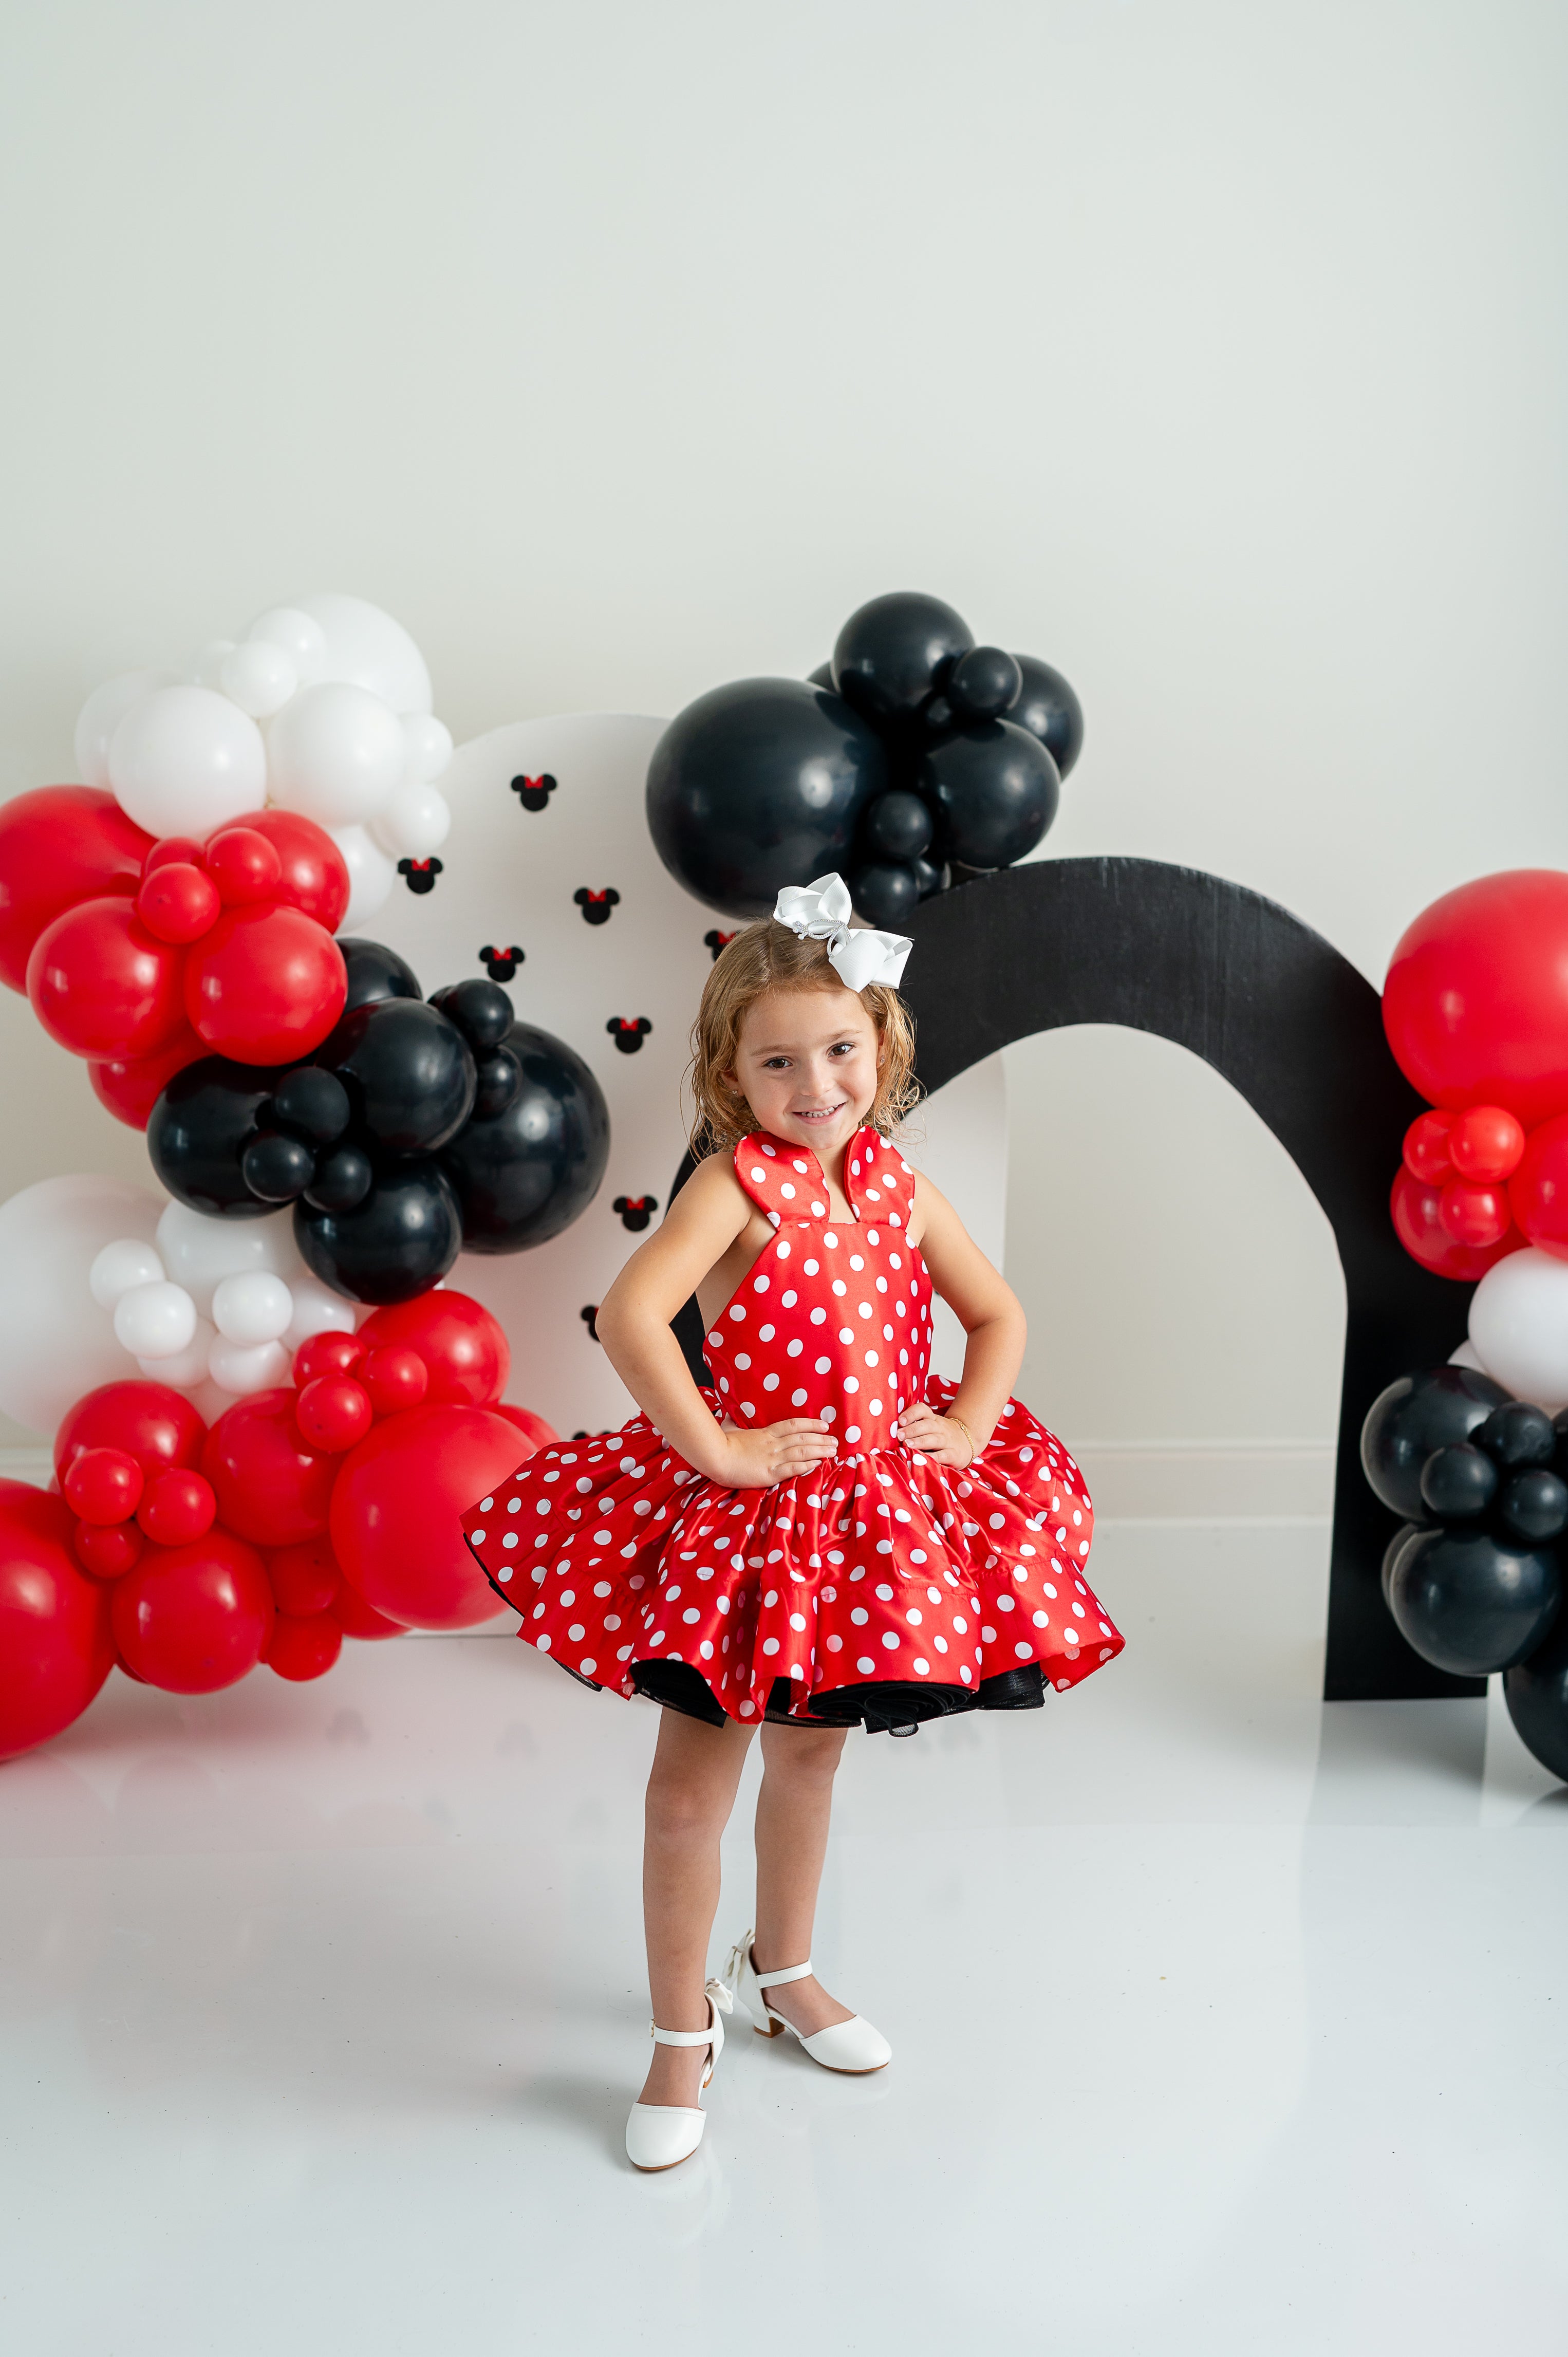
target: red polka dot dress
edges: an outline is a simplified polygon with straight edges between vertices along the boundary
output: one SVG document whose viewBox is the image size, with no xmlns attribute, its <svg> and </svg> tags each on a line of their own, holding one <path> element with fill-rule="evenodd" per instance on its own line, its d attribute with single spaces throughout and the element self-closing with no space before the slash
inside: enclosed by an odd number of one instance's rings
<svg viewBox="0 0 1568 2357">
<path fill-rule="evenodd" d="M 1004 1407 L 990 1445 L 965 1469 L 942 1468 L 895 1437 L 896 1418 L 915 1399 L 945 1410 L 957 1386 L 929 1373 L 932 1284 L 908 1236 L 914 1178 L 895 1146 L 864 1128 L 847 1149 L 844 1178 L 853 1222 L 832 1220 L 820 1165 L 807 1150 L 754 1135 L 735 1149 L 736 1176 L 776 1231 L 705 1338 L 712 1409 L 738 1426 L 820 1415 L 839 1440 L 839 1456 L 769 1489 L 724 1489 L 696 1474 L 640 1415 L 616 1433 L 540 1450 L 464 1518 L 466 1537 L 498 1593 L 520 1613 L 519 1635 L 588 1684 L 647 1695 L 718 1724 L 775 1717 L 908 1731 L 925 1719 L 972 1707 L 1026 1708 L 1081 1680 L 1121 1651 L 1124 1642 L 1085 1580 L 1093 1512 L 1080 1473 L 1062 1445 L 1017 1401 Z"/>
</svg>

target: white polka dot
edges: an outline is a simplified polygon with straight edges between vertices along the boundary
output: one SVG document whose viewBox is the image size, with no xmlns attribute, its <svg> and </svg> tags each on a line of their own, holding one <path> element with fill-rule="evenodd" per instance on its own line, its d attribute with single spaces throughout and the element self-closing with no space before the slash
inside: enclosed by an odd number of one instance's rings
<svg viewBox="0 0 1568 2357">
<path fill-rule="evenodd" d="M 791 1393 L 791 1405 L 797 1407 L 804 1405 L 808 1398 L 808 1392 L 802 1388 L 799 1388 Z"/>
<path fill-rule="evenodd" d="M 797 1191 L 793 1184 L 784 1180 L 780 1185 L 780 1193 L 785 1199 L 793 1200 Z"/>
<path fill-rule="evenodd" d="M 535 1641 L 537 1649 L 542 1652 L 551 1651 L 552 1640 L 549 1632 L 544 1632 Z"/>
<path fill-rule="evenodd" d="M 767 1174 L 765 1168 L 759 1166 L 753 1166 L 750 1172 L 750 1177 L 754 1182 L 762 1183 L 766 1181 Z"/>
<path fill-rule="evenodd" d="M 758 1294 L 764 1293 L 769 1288 L 770 1279 L 767 1275 L 760 1275 L 754 1279 L 753 1286 L 753 1290 Z"/>
<path fill-rule="evenodd" d="M 828 1650 L 836 1652 L 842 1648 L 843 1642 L 842 1637 L 836 1633 L 829 1635 L 825 1641 Z"/>
<path fill-rule="evenodd" d="M 731 1305 L 729 1312 L 732 1320 L 744 1320 L 746 1314 L 745 1307 L 739 1304 Z"/>
<path fill-rule="evenodd" d="M 485 1542 L 487 1535 L 485 1529 L 481 1527 L 472 1531 L 469 1534 L 471 1544 L 478 1545 Z"/>
<path fill-rule="evenodd" d="M 777 1373 L 770 1372 L 763 1378 L 763 1389 L 768 1392 L 771 1392 L 779 1387 L 780 1379 Z"/>
<path fill-rule="evenodd" d="M 914 1661 L 913 1666 L 917 1672 L 923 1674 L 929 1672 L 929 1663 L 925 1658 L 917 1656 Z"/>
<path fill-rule="evenodd" d="M 863 1656 L 858 1658 L 856 1667 L 863 1675 L 870 1675 L 875 1672 L 876 1664 L 874 1659 Z"/>
<path fill-rule="evenodd" d="M 900 1642 L 897 1633 L 890 1631 L 883 1633 L 881 1641 L 884 1647 L 889 1650 L 896 1650 Z"/>
</svg>

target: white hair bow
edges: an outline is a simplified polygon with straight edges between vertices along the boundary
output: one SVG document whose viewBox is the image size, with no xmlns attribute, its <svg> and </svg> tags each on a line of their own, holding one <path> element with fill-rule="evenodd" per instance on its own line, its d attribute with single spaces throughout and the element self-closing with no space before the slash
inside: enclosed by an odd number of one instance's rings
<svg viewBox="0 0 1568 2357">
<path fill-rule="evenodd" d="M 822 877 L 805 887 L 785 887 L 779 895 L 773 917 L 801 939 L 821 939 L 828 942 L 828 959 L 846 987 L 857 992 L 875 983 L 897 987 L 913 942 L 908 938 L 850 925 L 853 901 L 843 877 L 835 872 Z"/>
</svg>

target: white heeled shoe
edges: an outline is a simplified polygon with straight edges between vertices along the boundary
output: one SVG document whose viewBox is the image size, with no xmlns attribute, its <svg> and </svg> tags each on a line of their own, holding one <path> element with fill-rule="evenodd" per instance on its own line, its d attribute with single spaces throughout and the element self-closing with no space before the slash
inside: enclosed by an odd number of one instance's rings
<svg viewBox="0 0 1568 2357">
<path fill-rule="evenodd" d="M 706 2113 L 699 2107 L 650 2105 L 638 2101 L 631 2108 L 625 2133 L 628 2159 L 639 2170 L 652 2172 L 673 2168 L 697 2150 L 705 2131 Z M 668 2031 L 650 2022 L 654 2042 L 673 2047 L 708 2046 L 711 2050 L 700 2085 L 704 2092 L 711 2083 L 725 2041 L 722 2014 L 733 2010 L 731 1992 L 721 1980 L 710 1979 L 704 1987 L 710 2016 L 709 2028 L 699 2031 Z"/>
<path fill-rule="evenodd" d="M 883 2034 L 859 2015 L 809 2035 L 767 2004 L 767 1990 L 811 1976 L 814 1969 L 810 1959 L 800 1964 L 760 1975 L 756 1969 L 752 1953 L 753 1933 L 749 1929 L 730 1953 L 725 1974 L 757 2033 L 771 2038 L 787 2029 L 795 2036 L 810 2058 L 826 2069 L 848 2074 L 866 2074 L 884 2068 L 892 2059 L 892 2049 Z"/>
</svg>

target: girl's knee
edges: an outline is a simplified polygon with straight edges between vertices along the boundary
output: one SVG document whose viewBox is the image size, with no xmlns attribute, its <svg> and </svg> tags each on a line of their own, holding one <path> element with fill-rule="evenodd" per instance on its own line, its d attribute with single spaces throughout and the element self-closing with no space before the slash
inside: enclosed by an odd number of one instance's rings
<svg viewBox="0 0 1568 2357">
<path fill-rule="evenodd" d="M 838 1766 L 845 1739 L 843 1730 L 768 1727 L 764 1730 L 764 1768 L 766 1775 L 805 1782 L 831 1782 Z"/>
</svg>

